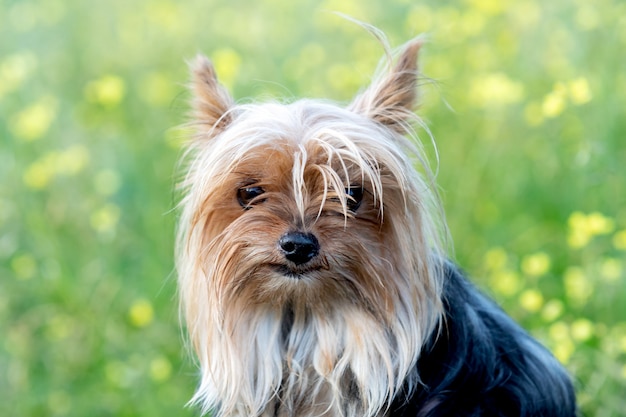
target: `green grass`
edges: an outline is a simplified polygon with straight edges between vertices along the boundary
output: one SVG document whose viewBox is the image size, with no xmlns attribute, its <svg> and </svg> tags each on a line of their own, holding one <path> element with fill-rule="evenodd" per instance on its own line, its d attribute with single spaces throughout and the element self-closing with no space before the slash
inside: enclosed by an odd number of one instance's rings
<svg viewBox="0 0 626 417">
<path fill-rule="evenodd" d="M 220 76 L 237 97 L 327 97 L 346 102 L 368 81 L 382 50 L 365 31 L 328 11 L 338 10 L 382 28 L 395 46 L 424 31 L 430 36 L 421 58 L 423 74 L 437 81 L 423 86 L 421 113 L 435 136 L 439 153 L 438 175 L 458 262 L 512 315 L 552 349 L 573 373 L 585 416 L 626 416 L 626 207 L 626 94 L 626 4 L 617 0 L 543 2 L 538 0 L 380 1 L 156 1 L 0 0 L 0 349 L 0 416 L 147 416 L 198 415 L 184 406 L 198 380 L 179 329 L 173 261 L 175 164 L 180 152 L 180 132 L 171 129 L 185 121 L 187 102 L 185 61 L 201 50 L 213 58 Z M 426 140 L 427 151 L 435 160 L 433 146 Z"/>
</svg>

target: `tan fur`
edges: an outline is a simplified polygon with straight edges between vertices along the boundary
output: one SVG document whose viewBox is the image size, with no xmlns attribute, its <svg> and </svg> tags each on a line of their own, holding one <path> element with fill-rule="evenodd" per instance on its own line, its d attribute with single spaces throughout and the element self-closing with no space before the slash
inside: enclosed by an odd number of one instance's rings
<svg viewBox="0 0 626 417">
<path fill-rule="evenodd" d="M 233 105 L 233 101 L 225 88 L 218 83 L 214 68 L 208 59 L 202 55 L 198 55 L 193 65 L 193 82 L 191 86 L 194 96 L 193 109 L 194 107 L 194 119 L 196 123 L 204 125 L 204 129 L 210 129 L 211 134 L 217 134 L 226 126 L 232 122 L 227 112 Z"/>
<path fill-rule="evenodd" d="M 414 170 L 412 158 L 424 159 L 405 135 L 411 135 L 414 118 L 416 60 L 420 42 L 415 40 L 404 47 L 395 66 L 391 66 L 346 109 L 318 101 L 301 100 L 287 105 L 268 103 L 235 106 L 217 80 L 209 61 L 200 57 L 192 68 L 196 135 L 189 148 L 180 219 L 177 258 L 181 304 L 189 335 L 201 366 L 201 382 L 192 401 L 218 416 L 382 416 L 405 381 L 419 383 L 414 367 L 423 342 L 436 328 L 441 318 L 439 258 L 442 252 L 439 212 L 432 185 Z M 292 230 L 315 234 L 321 251 L 311 262 L 296 266 L 287 263 L 277 243 L 282 235 Z M 263 188 L 265 194 L 247 211 L 237 201 L 237 190 L 252 183 Z M 367 191 L 358 210 L 352 214 L 344 189 L 360 185 Z"/>
<path fill-rule="evenodd" d="M 393 68 L 386 77 L 381 77 L 375 82 L 363 93 L 356 98 L 350 107 L 350 110 L 363 114 L 374 120 L 387 126 L 402 134 L 406 132 L 406 121 L 412 119 L 412 112 L 417 96 L 417 57 L 422 44 L 421 39 L 414 39 L 405 46 L 402 54 Z"/>
</svg>

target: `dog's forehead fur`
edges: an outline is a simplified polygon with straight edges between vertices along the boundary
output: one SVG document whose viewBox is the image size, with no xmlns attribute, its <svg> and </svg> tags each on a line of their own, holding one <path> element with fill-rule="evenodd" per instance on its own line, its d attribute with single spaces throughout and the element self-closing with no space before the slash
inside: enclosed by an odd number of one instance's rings
<svg viewBox="0 0 626 417">
<path fill-rule="evenodd" d="M 211 165 L 218 167 L 222 165 L 222 173 L 239 170 L 231 164 L 236 161 L 237 165 L 251 167 L 250 162 L 256 162 L 253 166 L 265 165 L 271 168 L 276 164 L 290 163 L 293 168 L 301 170 L 300 175 L 311 166 L 332 168 L 343 181 L 352 181 L 356 175 L 372 181 L 381 174 L 381 169 L 396 177 L 397 181 L 402 182 L 407 169 L 406 152 L 410 145 L 404 138 L 381 125 L 363 116 L 327 103 L 310 100 L 301 100 L 286 106 L 274 103 L 244 106 L 236 109 L 233 124 L 220 133 L 207 144 L 207 157 L 213 160 Z"/>
</svg>

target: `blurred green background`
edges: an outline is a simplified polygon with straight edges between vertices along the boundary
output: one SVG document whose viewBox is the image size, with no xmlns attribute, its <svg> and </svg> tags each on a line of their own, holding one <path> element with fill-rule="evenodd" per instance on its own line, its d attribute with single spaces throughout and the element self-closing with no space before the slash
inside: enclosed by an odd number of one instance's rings
<svg viewBox="0 0 626 417">
<path fill-rule="evenodd" d="M 517 320 L 551 348 L 574 376 L 585 416 L 626 416 L 626 3 L 619 0 L 528 0 L 254 1 L 250 0 L 156 1 L 0 0 L 0 416 L 191 416 L 199 413 L 184 407 L 198 379 L 179 328 L 173 267 L 174 189 L 182 132 L 174 128 L 187 120 L 186 61 L 202 50 L 214 60 L 218 73 L 238 98 L 323 96 L 345 102 L 366 85 L 383 51 L 364 30 L 330 12 L 337 10 L 380 27 L 395 46 L 423 32 L 430 39 L 421 56 L 423 73 L 434 81 L 423 85 L 421 113 L 438 143 L 439 164 L 429 140 L 424 144 L 436 167 L 458 261 Z"/>
</svg>

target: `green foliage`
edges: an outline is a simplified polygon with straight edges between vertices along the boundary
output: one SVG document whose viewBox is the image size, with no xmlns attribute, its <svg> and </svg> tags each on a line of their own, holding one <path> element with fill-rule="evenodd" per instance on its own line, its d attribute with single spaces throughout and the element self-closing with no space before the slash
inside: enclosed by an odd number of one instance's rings
<svg viewBox="0 0 626 417">
<path fill-rule="evenodd" d="M 430 34 L 422 56 L 423 83 L 421 112 L 436 139 L 438 155 L 425 133 L 424 144 L 437 170 L 458 262 L 514 317 L 549 346 L 574 375 L 583 412 L 589 416 L 626 416 L 626 211 L 625 207 L 626 115 L 626 4 L 617 0 L 544 2 L 537 0 L 312 1 L 174 0 L 140 1 L 0 0 L 0 335 L 0 416 L 145 416 L 198 415 L 184 407 L 198 379 L 179 329 L 173 261 L 176 168 L 182 133 L 172 128 L 185 122 L 187 104 L 185 60 L 204 50 L 214 61 L 220 77 L 238 97 L 330 97 L 345 102 L 367 83 L 382 50 L 364 30 L 328 11 L 337 10 L 380 27 L 396 46 L 421 32 Z"/>
</svg>

